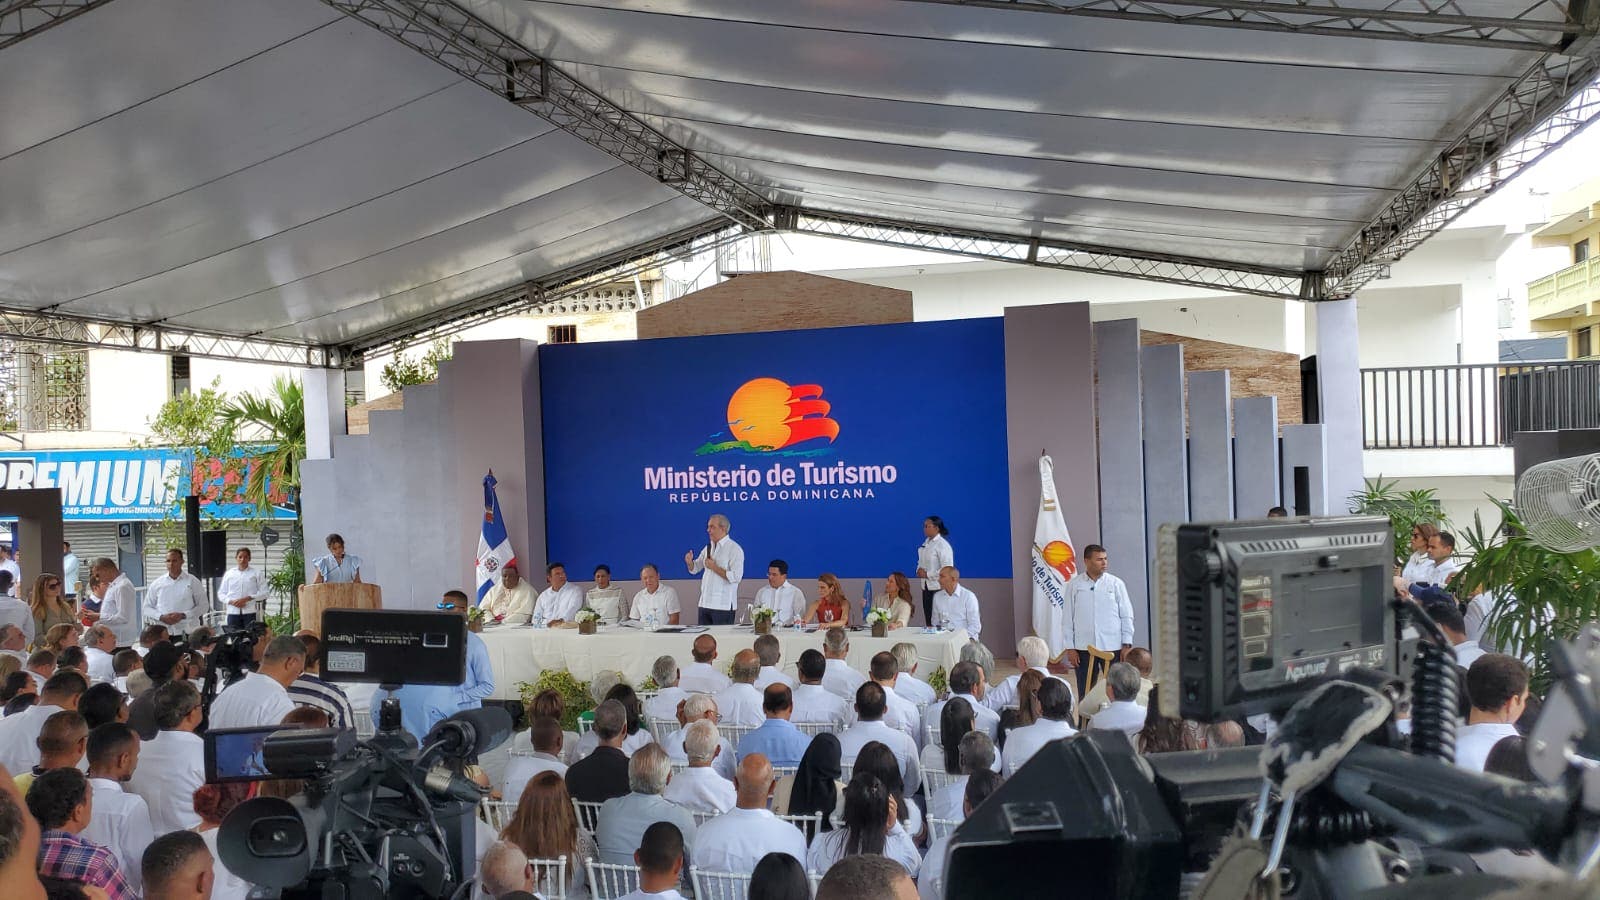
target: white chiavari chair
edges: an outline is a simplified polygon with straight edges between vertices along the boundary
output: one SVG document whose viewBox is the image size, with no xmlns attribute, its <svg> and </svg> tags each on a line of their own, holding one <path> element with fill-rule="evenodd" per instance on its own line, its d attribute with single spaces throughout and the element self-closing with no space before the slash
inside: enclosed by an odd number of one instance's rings
<svg viewBox="0 0 1600 900">
<path fill-rule="evenodd" d="M 634 865 L 607 864 L 591 860 L 586 862 L 588 874 L 589 887 L 593 900 L 617 900 L 637 890 L 639 886 L 640 872 L 638 867 Z"/>
</svg>

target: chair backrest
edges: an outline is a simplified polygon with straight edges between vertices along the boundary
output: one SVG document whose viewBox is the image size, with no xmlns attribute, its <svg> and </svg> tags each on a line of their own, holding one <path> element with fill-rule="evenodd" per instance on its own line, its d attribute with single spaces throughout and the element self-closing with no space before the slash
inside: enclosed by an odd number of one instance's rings
<svg viewBox="0 0 1600 900">
<path fill-rule="evenodd" d="M 836 733 L 837 729 L 833 723 L 825 722 L 792 722 L 798 730 L 807 735 L 814 736 L 825 733 Z"/>
<path fill-rule="evenodd" d="M 930 841 L 949 834 L 960 824 L 960 820 L 934 817 L 927 817 L 927 824 Z"/>
<path fill-rule="evenodd" d="M 602 802 L 584 801 L 574 799 L 572 802 L 574 806 L 580 827 L 592 835 L 597 830 L 598 816 Z"/>
<path fill-rule="evenodd" d="M 655 690 L 637 690 L 636 694 L 641 704 L 645 704 L 659 695 L 659 689 Z"/>
<path fill-rule="evenodd" d="M 533 871 L 535 887 L 539 895 L 547 900 L 565 900 L 567 888 L 567 860 L 563 858 L 536 858 L 528 860 Z"/>
<path fill-rule="evenodd" d="M 666 718 L 648 717 L 648 729 L 658 741 L 681 729 L 681 724 L 674 718 Z"/>
<path fill-rule="evenodd" d="M 518 803 L 514 801 L 496 801 L 485 798 L 479 802 L 479 815 L 481 819 L 498 833 L 502 830 L 513 817 Z"/>
<path fill-rule="evenodd" d="M 673 778 L 679 778 L 689 767 L 687 763 L 679 763 L 675 761 L 670 764 L 671 773 Z"/>
<path fill-rule="evenodd" d="M 593 718 L 580 718 L 576 722 L 576 732 L 580 737 L 593 729 Z"/>
<path fill-rule="evenodd" d="M 1086 648 L 1086 653 L 1091 659 L 1084 661 L 1088 667 L 1088 671 L 1085 677 L 1084 695 L 1091 693 L 1099 680 L 1106 672 L 1114 660 L 1114 652 L 1107 650 L 1101 650 L 1091 645 Z"/>
<path fill-rule="evenodd" d="M 957 781 L 962 776 L 949 774 L 941 769 L 934 769 L 930 768 L 922 771 L 925 794 L 930 798 L 938 791 Z"/>
<path fill-rule="evenodd" d="M 696 900 L 746 900 L 749 891 L 750 873 L 721 872 L 701 870 L 698 866 L 691 866 L 691 874 Z"/>
<path fill-rule="evenodd" d="M 633 865 L 609 864 L 588 860 L 587 864 L 589 887 L 593 900 L 616 900 L 638 890 L 640 875 L 639 867 Z"/>
<path fill-rule="evenodd" d="M 780 815 L 777 817 L 794 825 L 804 834 L 808 846 L 820 831 L 821 815 L 820 811 L 808 814 L 792 815 Z"/>
<path fill-rule="evenodd" d="M 722 813 L 697 810 L 691 810 L 697 828 L 717 817 Z"/>
<path fill-rule="evenodd" d="M 841 770 L 840 781 L 847 785 L 851 782 L 853 775 L 853 763 L 841 763 Z"/>
<path fill-rule="evenodd" d="M 752 726 L 718 722 L 717 727 L 720 737 L 727 740 L 731 746 L 737 747 L 741 738 L 756 728 Z"/>
<path fill-rule="evenodd" d="M 936 720 L 932 720 L 927 723 L 928 735 L 928 744 L 935 746 L 942 746 L 941 732 L 940 723 Z"/>
<path fill-rule="evenodd" d="M 774 781 L 790 776 L 797 775 L 798 766 L 772 766 L 772 770 Z"/>
</svg>

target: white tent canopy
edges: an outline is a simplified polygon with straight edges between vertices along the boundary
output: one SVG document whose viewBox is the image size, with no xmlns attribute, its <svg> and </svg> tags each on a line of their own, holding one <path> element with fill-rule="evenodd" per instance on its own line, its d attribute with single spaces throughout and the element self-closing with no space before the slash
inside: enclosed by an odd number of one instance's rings
<svg viewBox="0 0 1600 900">
<path fill-rule="evenodd" d="M 1598 108 L 1594 12 L 1531 0 L 1473 0 L 1440 6 L 1222 2 L 1160 5 L 929 0 L 147 0 L 23 5 L 0 15 L 0 336 L 348 364 L 362 349 L 511 305 L 529 305 L 572 282 L 667 247 L 785 228 L 1311 300 L 1347 295 L 1486 191 L 1580 126 Z M 92 7 L 70 19 L 19 18 Z"/>
</svg>

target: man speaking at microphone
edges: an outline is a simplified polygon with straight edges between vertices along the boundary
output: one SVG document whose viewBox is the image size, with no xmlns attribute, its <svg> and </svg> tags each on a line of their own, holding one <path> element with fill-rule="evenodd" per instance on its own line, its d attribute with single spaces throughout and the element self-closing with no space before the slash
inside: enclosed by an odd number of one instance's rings
<svg viewBox="0 0 1600 900">
<path fill-rule="evenodd" d="M 725 625 L 734 623 L 737 604 L 737 592 L 744 564 L 744 550 L 729 536 L 730 526 L 728 518 L 721 514 L 713 514 L 707 523 L 708 543 L 697 556 L 693 551 L 686 552 L 684 560 L 690 574 L 699 574 L 703 577 L 698 610 L 698 625 Z"/>
</svg>

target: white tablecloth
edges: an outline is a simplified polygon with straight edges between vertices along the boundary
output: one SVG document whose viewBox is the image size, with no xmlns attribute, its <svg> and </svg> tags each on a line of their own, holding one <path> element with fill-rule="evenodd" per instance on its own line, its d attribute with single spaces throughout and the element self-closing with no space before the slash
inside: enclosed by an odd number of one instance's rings
<svg viewBox="0 0 1600 900">
<path fill-rule="evenodd" d="M 596 635 L 581 635 L 574 629 L 536 629 L 529 626 L 487 626 L 481 634 L 490 654 L 496 682 L 495 699 L 517 699 L 517 682 L 533 682 L 543 669 L 566 670 L 584 682 L 603 670 L 620 671 L 631 684 L 638 685 L 650 676 L 652 663 L 661 655 L 673 655 L 682 668 L 692 662 L 691 647 L 700 632 L 661 633 L 619 626 L 602 626 Z M 849 665 L 864 673 L 873 655 L 903 641 L 917 644 L 919 660 L 918 676 L 925 680 L 941 666 L 947 673 L 959 660 L 960 648 L 969 640 L 965 630 L 929 634 L 915 627 L 892 630 L 886 638 L 873 638 L 868 631 L 850 632 Z M 718 639 L 717 667 L 725 669 L 739 650 L 752 648 L 755 636 L 750 626 L 715 626 L 704 630 Z M 796 674 L 796 662 L 804 649 L 822 649 L 823 637 L 818 632 L 775 631 L 782 645 L 782 669 L 792 676 Z"/>
</svg>

